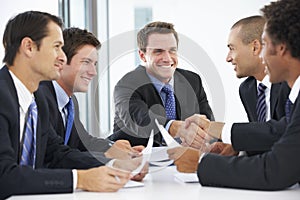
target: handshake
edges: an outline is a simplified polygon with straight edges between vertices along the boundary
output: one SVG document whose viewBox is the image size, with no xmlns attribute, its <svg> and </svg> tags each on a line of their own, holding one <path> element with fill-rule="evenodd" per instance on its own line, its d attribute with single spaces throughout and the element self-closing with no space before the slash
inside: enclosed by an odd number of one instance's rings
<svg viewBox="0 0 300 200">
<path fill-rule="evenodd" d="M 214 122 L 207 119 L 205 115 L 194 114 L 194 115 L 188 118 L 184 121 L 174 121 L 170 127 L 170 134 L 174 137 L 178 137 L 181 139 L 182 143 L 181 142 L 182 147 L 173 148 L 168 150 L 169 158 L 173 160 L 176 166 L 178 171 L 188 173 L 197 171 L 198 164 L 201 158 L 207 153 L 213 153 L 230 156 L 239 154 L 232 147 L 232 145 L 220 142 L 222 137 L 222 131 L 225 123 L 221 122 Z"/>
</svg>

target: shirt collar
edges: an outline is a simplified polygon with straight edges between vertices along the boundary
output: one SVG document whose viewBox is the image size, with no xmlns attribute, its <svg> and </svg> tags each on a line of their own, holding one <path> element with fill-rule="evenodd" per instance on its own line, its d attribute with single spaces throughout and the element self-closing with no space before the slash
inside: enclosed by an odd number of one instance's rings
<svg viewBox="0 0 300 200">
<path fill-rule="evenodd" d="M 263 83 L 268 89 L 270 89 L 272 84 L 269 80 L 269 76 L 267 74 L 263 79 L 262 81 L 258 81 L 257 79 L 257 88 L 259 84 L 259 83 Z"/>
<path fill-rule="evenodd" d="M 9 72 L 15 85 L 18 98 L 19 104 L 20 107 L 23 112 L 26 113 L 30 105 L 34 98 L 34 96 L 26 87 L 14 74 L 14 73 L 9 70 Z"/>
<path fill-rule="evenodd" d="M 151 75 L 146 71 L 146 72 L 152 83 L 158 92 L 159 94 L 161 91 L 161 90 L 165 84 L 165 83 L 162 82 L 155 77 Z M 172 77 L 168 84 L 172 86 L 173 91 L 174 93 L 174 77 Z"/>
<path fill-rule="evenodd" d="M 55 91 L 58 105 L 60 111 L 62 111 L 67 103 L 69 102 L 69 98 L 70 98 L 64 90 L 56 81 L 52 81 Z"/>
<path fill-rule="evenodd" d="M 291 89 L 289 96 L 290 101 L 294 104 L 298 96 L 300 89 L 300 77 L 299 75 L 295 82 L 292 88 Z"/>
</svg>

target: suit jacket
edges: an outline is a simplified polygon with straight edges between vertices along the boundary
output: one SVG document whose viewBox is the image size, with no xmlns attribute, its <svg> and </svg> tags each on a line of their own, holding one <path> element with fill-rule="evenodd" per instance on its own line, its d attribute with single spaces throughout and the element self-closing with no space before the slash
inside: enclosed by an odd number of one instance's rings
<svg viewBox="0 0 300 200">
<path fill-rule="evenodd" d="M 265 123 L 257 122 L 256 106 L 257 98 L 257 85 L 255 77 L 248 77 L 241 85 L 239 90 L 241 99 L 247 113 L 250 123 L 237 123 L 233 124 L 231 131 L 231 138 L 232 144 L 235 150 L 242 151 L 247 151 L 248 154 L 251 155 L 264 152 L 269 150 L 276 141 L 280 138 L 286 127 L 285 112 L 285 103 L 287 99 L 290 92 L 290 89 L 286 82 L 272 84 L 270 98 L 270 102 L 271 120 Z"/>
<path fill-rule="evenodd" d="M 81 122 L 79 118 L 79 110 L 77 98 L 74 94 L 71 98 L 73 98 L 75 115 L 70 137 L 68 142 L 68 146 L 78 149 L 81 151 L 89 151 L 104 152 L 111 147 L 111 141 L 91 136 L 86 130 Z M 45 81 L 40 83 L 40 90 L 43 90 L 46 96 L 49 108 L 50 114 L 51 112 L 50 119 L 51 123 L 56 131 L 57 134 L 63 138 L 65 138 L 65 128 L 63 120 L 60 112 L 58 108 L 56 93 L 52 81 Z"/>
<path fill-rule="evenodd" d="M 250 122 L 254 122 L 258 120 L 257 117 L 256 111 L 257 95 L 257 82 L 255 78 L 253 77 L 248 77 L 240 86 L 239 91 L 240 97 L 245 109 L 247 113 L 248 118 Z M 270 111 L 271 115 L 270 118 L 275 120 L 279 120 L 283 117 L 285 116 L 285 103 L 288 97 L 290 90 L 289 86 L 284 82 L 282 83 L 272 84 L 271 88 L 270 99 Z"/>
<path fill-rule="evenodd" d="M 49 122 L 49 112 L 43 92 L 38 90 L 34 93 L 38 111 L 38 115 L 36 143 L 36 169 L 26 166 L 19 165 L 21 151 L 20 136 L 20 118 L 18 97 L 15 86 L 6 66 L 4 66 L 0 71 L 0 133 L 0 200 L 14 194 L 27 194 L 50 193 L 61 193 L 72 192 L 73 188 L 73 179 L 71 169 L 75 168 L 80 169 L 95 167 L 103 164 L 94 158 L 78 151 L 71 149 L 63 144 L 62 138 L 58 137 Z M 49 168 L 68 168 L 66 169 L 45 169 L 46 162 Z"/>
<path fill-rule="evenodd" d="M 155 134 L 154 141 L 154 146 L 159 146 L 162 140 L 161 136 L 155 124 L 154 119 L 157 119 L 164 126 L 167 122 L 164 106 L 160 96 L 147 74 L 144 66 L 138 66 L 136 69 L 126 74 L 117 84 L 114 91 L 115 114 L 114 123 L 114 133 L 109 138 L 112 140 L 125 139 L 129 140 L 132 145 L 146 145 L 151 131 L 153 128 Z M 214 116 L 210 107 L 199 75 L 189 71 L 177 68 L 174 74 L 174 91 L 176 103 L 177 120 L 183 120 L 196 113 L 200 113 L 206 115 L 209 119 L 214 120 Z"/>
<path fill-rule="evenodd" d="M 208 154 L 204 156 L 199 165 L 197 171 L 200 183 L 205 186 L 229 187 L 250 189 L 263 190 L 279 190 L 284 189 L 300 181 L 300 161 L 298 158 L 300 154 L 300 105 L 299 94 L 294 106 L 294 110 L 289 124 L 279 140 L 275 143 L 269 151 L 259 155 L 249 156 L 242 156 L 238 157 L 234 156 L 222 156 L 215 154 Z"/>
</svg>

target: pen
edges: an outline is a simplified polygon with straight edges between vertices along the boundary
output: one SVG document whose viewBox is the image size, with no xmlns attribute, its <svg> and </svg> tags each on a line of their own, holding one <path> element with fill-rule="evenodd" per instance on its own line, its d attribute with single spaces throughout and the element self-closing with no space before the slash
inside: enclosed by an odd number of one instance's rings
<svg viewBox="0 0 300 200">
<path fill-rule="evenodd" d="M 121 182 L 119 177 L 115 175 L 115 178 L 118 183 L 120 183 Z"/>
</svg>

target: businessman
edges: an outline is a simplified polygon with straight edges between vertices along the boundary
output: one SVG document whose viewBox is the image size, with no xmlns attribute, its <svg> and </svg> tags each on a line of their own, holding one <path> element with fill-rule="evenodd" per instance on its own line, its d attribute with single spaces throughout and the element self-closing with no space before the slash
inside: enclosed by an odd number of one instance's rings
<svg viewBox="0 0 300 200">
<path fill-rule="evenodd" d="M 271 144 L 280 137 L 280 134 L 274 134 L 274 130 L 279 130 L 272 127 L 267 123 L 262 123 L 270 120 L 277 121 L 284 117 L 285 102 L 288 97 L 290 89 L 286 82 L 271 84 L 269 81 L 269 77 L 265 72 L 265 65 L 261 60 L 260 56 L 262 49 L 261 35 L 262 35 L 265 19 L 261 16 L 250 16 L 237 21 L 232 27 L 228 39 L 228 45 L 229 51 L 226 60 L 234 65 L 234 69 L 238 78 L 248 77 L 240 86 L 239 90 L 241 100 L 247 113 L 250 122 L 260 122 L 258 123 L 225 123 L 222 132 L 218 138 L 223 140 L 215 145 L 215 150 L 223 155 L 233 155 L 238 153 L 238 151 L 247 151 L 248 155 L 259 154 L 270 149 L 268 148 L 261 148 L 261 144 L 265 145 L 267 140 L 271 141 Z M 203 143 L 199 142 L 201 133 L 197 135 L 196 131 L 186 134 L 184 130 L 181 133 L 183 141 L 187 141 L 187 145 L 196 148 L 200 148 Z M 282 123 L 280 127 L 281 131 L 285 128 L 286 124 Z M 243 143 L 245 137 L 250 138 L 247 142 Z M 261 138 L 251 136 L 261 134 Z M 199 133 L 202 130 L 196 129 Z M 250 139 L 255 137 L 255 140 Z"/>
<path fill-rule="evenodd" d="M 5 50 L 5 55 L 3 61 L 6 65 L 0 70 L 0 106 L 0 199 L 9 197 L 10 195 L 52 193 L 70 193 L 76 188 L 91 191 L 115 191 L 122 187 L 130 179 L 130 173 L 104 166 L 102 162 L 89 155 L 70 148 L 63 144 L 63 140 L 57 136 L 52 126 L 49 122 L 49 112 L 45 97 L 42 91 L 38 90 L 39 82 L 43 80 L 50 80 L 59 78 L 61 67 L 66 61 L 66 57 L 62 49 L 64 42 L 62 34 L 62 22 L 60 18 L 47 13 L 35 11 L 29 11 L 17 15 L 8 21 L 3 36 L 3 43 Z M 140 161 L 130 163 L 133 168 L 137 166 Z M 113 166 L 118 167 L 121 162 L 114 162 Z M 115 180 L 115 176 L 119 176 L 119 181 Z"/>
<path fill-rule="evenodd" d="M 91 152 L 95 157 L 98 151 L 101 156 L 106 156 L 107 158 L 130 159 L 131 157 L 138 156 L 143 147 L 141 146 L 131 147 L 129 142 L 124 140 L 119 140 L 114 143 L 108 140 L 91 136 L 85 129 L 79 118 L 79 106 L 74 92 L 87 92 L 90 81 L 92 80 L 97 73 L 96 68 L 98 60 L 97 50 L 100 48 L 101 44 L 97 38 L 92 33 L 82 29 L 73 27 L 64 29 L 63 32 L 64 43 L 63 50 L 67 58 L 67 63 L 64 64 L 60 72 L 60 78 L 55 81 L 44 81 L 40 83 L 39 89 L 43 91 L 47 99 L 50 113 L 50 120 L 57 134 L 63 138 L 66 145 L 84 152 Z M 74 106 L 73 110 L 74 112 L 71 128 L 68 126 L 68 121 L 70 114 L 68 111 L 68 106 L 71 102 Z M 134 177 L 134 180 L 142 180 L 145 175 L 147 170 L 145 171 Z"/>
<path fill-rule="evenodd" d="M 225 156 L 209 153 L 205 153 L 186 147 L 175 148 L 168 151 L 170 158 L 175 160 L 178 170 L 185 172 L 197 171 L 200 183 L 205 186 L 230 187 L 263 190 L 281 190 L 300 182 L 300 163 L 298 158 L 300 151 L 300 103 L 299 99 L 300 81 L 300 53 L 299 49 L 300 41 L 300 2 L 297 0 L 280 0 L 267 5 L 261 9 L 266 20 L 266 24 L 262 36 L 263 45 L 262 56 L 264 62 L 267 66 L 269 76 L 272 83 L 286 81 L 291 89 L 286 105 L 286 121 L 288 125 L 286 129 L 278 141 L 274 143 L 271 150 L 260 155 L 249 156 Z"/>
<path fill-rule="evenodd" d="M 43 90 L 47 98 L 49 109 L 51 114 L 50 119 L 53 126 L 57 133 L 63 138 L 66 144 L 73 148 L 77 148 L 81 151 L 88 151 L 105 152 L 105 155 L 110 158 L 119 158 L 126 159 L 140 151 L 142 146 L 136 148 L 137 150 L 131 147 L 128 141 L 122 140 L 117 141 L 114 143 L 108 140 L 91 136 L 85 129 L 79 118 L 79 108 L 77 99 L 73 92 L 87 92 L 89 84 L 97 73 L 96 69 L 98 61 L 98 51 L 101 46 L 101 44 L 97 38 L 91 33 L 86 30 L 72 27 L 74 28 L 66 28 L 63 32 L 64 43 L 63 50 L 67 58 L 67 63 L 62 66 L 59 79 L 55 81 L 45 81 L 40 84 L 40 89 Z M 69 130 L 67 125 L 68 121 L 68 106 L 72 100 L 73 108 L 75 112 L 71 127 Z"/>
<path fill-rule="evenodd" d="M 114 133 L 109 137 L 111 140 L 126 139 L 130 141 L 131 145 L 146 145 L 150 133 L 152 129 L 155 131 L 154 146 L 158 146 L 165 145 L 161 135 L 153 120 L 157 119 L 169 132 L 172 137 L 177 137 L 179 128 L 182 124 L 184 119 L 196 113 L 200 113 L 207 116 L 210 120 L 214 120 L 214 116 L 210 107 L 199 75 L 189 71 L 177 68 L 178 62 L 177 50 L 178 48 L 178 35 L 172 24 L 158 21 L 147 24 L 137 33 L 137 40 L 139 51 L 139 56 L 143 64 L 138 67 L 121 78 L 115 87 L 114 92 L 115 111 L 114 126 Z"/>
</svg>

